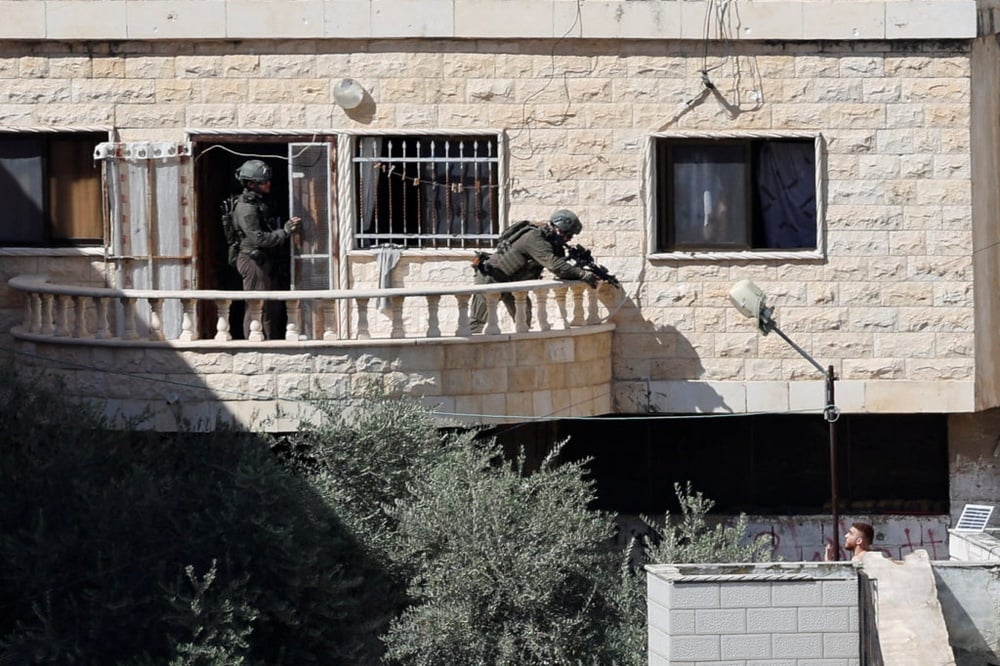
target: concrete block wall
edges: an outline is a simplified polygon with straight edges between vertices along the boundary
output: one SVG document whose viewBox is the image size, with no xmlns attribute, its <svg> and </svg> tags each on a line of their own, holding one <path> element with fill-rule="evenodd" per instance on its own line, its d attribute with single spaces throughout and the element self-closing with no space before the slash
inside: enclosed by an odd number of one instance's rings
<svg viewBox="0 0 1000 666">
<path fill-rule="evenodd" d="M 848 563 L 803 564 L 802 563 L 750 565 L 656 565 L 647 567 L 648 599 L 648 663 L 652 666 L 694 666 L 704 664 L 725 664 L 729 666 L 803 666 L 810 664 L 830 666 L 859 666 L 858 580 L 854 566 Z"/>
</svg>

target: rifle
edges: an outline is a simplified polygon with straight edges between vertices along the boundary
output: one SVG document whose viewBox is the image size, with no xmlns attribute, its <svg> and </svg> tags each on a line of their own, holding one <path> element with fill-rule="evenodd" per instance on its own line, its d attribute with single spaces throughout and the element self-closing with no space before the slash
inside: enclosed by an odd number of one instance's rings
<svg viewBox="0 0 1000 666">
<path fill-rule="evenodd" d="M 620 287 L 620 281 L 602 265 L 596 263 L 592 256 L 591 251 L 578 244 L 574 246 L 567 245 L 567 257 L 575 263 L 579 268 L 591 271 L 597 278 L 610 284 L 615 287 Z"/>
</svg>

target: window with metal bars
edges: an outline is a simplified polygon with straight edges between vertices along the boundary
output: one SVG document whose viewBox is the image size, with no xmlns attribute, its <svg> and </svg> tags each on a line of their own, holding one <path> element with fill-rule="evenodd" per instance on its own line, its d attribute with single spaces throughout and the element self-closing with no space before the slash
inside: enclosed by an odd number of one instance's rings
<svg viewBox="0 0 1000 666">
<path fill-rule="evenodd" d="M 353 158 L 356 184 L 356 247 L 361 248 L 394 245 L 410 248 L 469 248 L 492 247 L 499 234 L 499 172 L 498 139 L 496 135 L 398 135 L 359 137 Z"/>
</svg>

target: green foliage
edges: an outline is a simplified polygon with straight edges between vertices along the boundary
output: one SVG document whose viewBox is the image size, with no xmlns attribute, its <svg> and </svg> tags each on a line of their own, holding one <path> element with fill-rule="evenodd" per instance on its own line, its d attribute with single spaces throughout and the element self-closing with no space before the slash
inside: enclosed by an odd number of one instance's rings
<svg viewBox="0 0 1000 666">
<path fill-rule="evenodd" d="M 412 484 L 413 501 L 397 503 L 394 515 L 399 520 L 399 539 L 393 556 L 415 572 L 408 589 L 415 602 L 396 620 L 386 638 L 390 658 L 409 664 L 532 664 L 607 663 L 606 635 L 617 619 L 606 594 L 615 560 L 606 547 L 612 532 L 611 517 L 586 509 L 594 497 L 592 484 L 584 478 L 583 462 L 555 467 L 556 450 L 534 474 L 526 475 L 522 459 L 512 466 L 499 464 L 500 450 L 493 445 L 454 447 Z"/>
<path fill-rule="evenodd" d="M 369 390 L 363 411 L 345 414 L 337 401 L 316 401 L 320 417 L 317 423 L 306 424 L 290 439 L 283 453 L 283 458 L 292 469 L 306 478 L 380 566 L 392 569 L 394 565 L 389 553 L 398 523 L 389 508 L 410 498 L 409 485 L 451 447 L 466 446 L 472 439 L 473 433 L 448 434 L 441 431 L 428 410 L 414 400 L 391 397 Z"/>
<path fill-rule="evenodd" d="M 673 519 L 669 512 L 665 513 L 663 521 L 659 522 L 643 516 L 649 532 L 639 544 L 633 544 L 626 552 L 614 598 L 625 620 L 611 639 L 610 647 L 617 656 L 616 663 L 639 665 L 645 663 L 647 626 L 646 603 L 646 578 L 631 565 L 634 557 L 644 564 L 761 562 L 771 560 L 773 543 L 766 536 L 751 540 L 747 534 L 747 517 L 741 513 L 732 525 L 721 522 L 710 523 L 708 515 L 715 503 L 700 492 L 695 492 L 689 482 L 684 485 L 675 484 L 674 489 L 682 511 L 678 520 Z"/>
<path fill-rule="evenodd" d="M 63 403 L 54 395 L 8 381 L 0 398 L 0 596 L 0 651 L 6 663 L 177 664 L 301 664 L 374 663 L 383 654 L 377 628 L 368 626 L 367 609 L 378 605 L 385 586 L 312 484 L 291 474 L 277 462 L 266 441 L 236 432 L 162 436 L 152 433 L 109 431 L 97 415 Z"/>
<path fill-rule="evenodd" d="M 767 537 L 747 539 L 747 516 L 741 513 L 732 526 L 719 522 L 710 526 L 707 516 L 714 506 L 714 502 L 692 488 L 689 481 L 686 485 L 675 484 L 675 492 L 680 504 L 681 513 L 679 521 L 672 520 L 668 511 L 665 515 L 661 527 L 648 517 L 642 517 L 653 533 L 643 539 L 647 561 L 656 564 L 670 563 L 753 562 L 770 561 L 773 545 Z"/>
</svg>

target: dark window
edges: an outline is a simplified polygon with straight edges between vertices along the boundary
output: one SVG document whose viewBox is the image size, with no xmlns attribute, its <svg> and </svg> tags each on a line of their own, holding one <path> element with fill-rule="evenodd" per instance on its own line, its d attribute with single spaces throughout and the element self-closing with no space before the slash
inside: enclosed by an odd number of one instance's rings
<svg viewBox="0 0 1000 666">
<path fill-rule="evenodd" d="M 808 139 L 731 139 L 719 140 L 662 138 L 656 140 L 657 251 L 811 250 L 816 248 L 817 228 L 815 142 Z"/>
<path fill-rule="evenodd" d="M 359 248 L 388 244 L 410 247 L 439 248 L 470 248 L 491 246 L 499 234 L 498 196 L 499 176 L 498 140 L 496 136 L 391 136 L 358 138 L 354 159 L 356 187 L 356 241 Z"/>
<path fill-rule="evenodd" d="M 589 466 L 598 492 L 594 507 L 622 513 L 655 515 L 678 509 L 673 484 L 689 482 L 716 503 L 716 513 L 771 515 L 827 513 L 830 509 L 829 426 L 820 415 L 747 415 L 720 417 L 601 419 L 548 422 L 534 426 L 500 427 L 495 434 L 511 451 L 524 449 L 530 464 L 537 464 L 548 452 L 551 442 L 569 438 L 562 452 L 566 459 L 593 459 Z M 837 423 L 838 501 L 842 513 L 947 513 L 949 505 L 947 421 L 946 415 L 879 415 L 843 414 Z"/>
<path fill-rule="evenodd" d="M 32 246 L 101 244 L 103 235 L 101 196 L 101 171 L 92 158 L 94 147 L 108 137 L 99 133 L 47 134 L 0 134 L 0 197 L 5 209 L 0 218 L 0 243 L 7 245 Z"/>
</svg>

